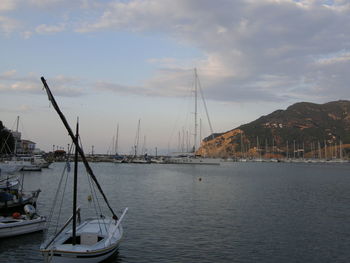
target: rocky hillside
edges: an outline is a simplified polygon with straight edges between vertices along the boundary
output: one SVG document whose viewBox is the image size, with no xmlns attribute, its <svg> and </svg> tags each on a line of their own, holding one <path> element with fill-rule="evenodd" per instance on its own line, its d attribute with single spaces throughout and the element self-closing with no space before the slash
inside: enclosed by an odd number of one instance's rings
<svg viewBox="0 0 350 263">
<path fill-rule="evenodd" d="M 227 132 L 208 137 L 203 141 L 197 154 L 204 156 L 221 157 L 262 156 L 279 157 L 301 155 L 312 157 L 318 157 L 315 155 L 326 155 L 326 157 L 334 155 L 340 155 L 339 145 L 343 146 L 342 154 L 347 154 L 346 144 L 350 144 L 350 101 L 341 100 L 322 104 L 309 103 L 305 102 L 297 103 L 289 107 L 285 110 L 278 110 L 268 115 L 262 117 L 250 123 L 241 126 Z"/>
</svg>

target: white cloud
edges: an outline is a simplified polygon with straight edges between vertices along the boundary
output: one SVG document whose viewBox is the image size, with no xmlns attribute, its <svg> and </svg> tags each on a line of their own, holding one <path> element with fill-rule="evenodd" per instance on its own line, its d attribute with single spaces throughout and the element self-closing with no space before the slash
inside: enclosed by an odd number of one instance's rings
<svg viewBox="0 0 350 263">
<path fill-rule="evenodd" d="M 29 73 L 28 75 L 24 76 L 19 75 L 16 70 L 10 70 L 0 74 L 0 90 L 3 92 L 12 93 L 35 94 L 42 94 L 42 88 L 43 86 L 39 75 L 34 73 Z M 72 97 L 81 96 L 87 93 L 89 91 L 83 88 L 86 84 L 83 80 L 74 77 L 70 77 L 59 75 L 55 77 L 51 77 L 48 84 L 54 86 L 54 93 L 60 96 L 65 96 Z"/>
<path fill-rule="evenodd" d="M 350 52 L 345 52 L 347 53 L 340 52 L 342 53 L 334 54 L 318 59 L 315 63 L 320 65 L 324 64 L 323 65 L 329 64 L 327 65 L 333 64 L 337 64 L 341 63 L 348 62 L 350 61 Z"/>
<path fill-rule="evenodd" d="M 63 24 L 55 25 L 50 25 L 42 24 L 36 27 L 35 31 L 39 34 L 49 34 L 54 33 L 61 32 L 65 30 L 65 24 L 61 23 Z"/>
<path fill-rule="evenodd" d="M 20 24 L 17 20 L 4 16 L 0 16 L 0 34 L 2 31 L 6 35 L 13 32 L 14 31 L 18 28 Z"/>
<path fill-rule="evenodd" d="M 13 0 L 1 0 L 0 3 L 0 12 L 9 11 L 14 10 L 17 6 L 17 2 L 19 1 Z"/>
<path fill-rule="evenodd" d="M 13 69 L 14 70 L 9 70 L 4 72 L 0 74 L 0 78 L 10 78 L 16 75 L 17 71 Z"/>
<path fill-rule="evenodd" d="M 21 36 L 25 39 L 27 39 L 32 38 L 30 37 L 34 34 L 33 33 L 32 31 L 23 31 L 25 32 L 21 32 Z"/>
</svg>

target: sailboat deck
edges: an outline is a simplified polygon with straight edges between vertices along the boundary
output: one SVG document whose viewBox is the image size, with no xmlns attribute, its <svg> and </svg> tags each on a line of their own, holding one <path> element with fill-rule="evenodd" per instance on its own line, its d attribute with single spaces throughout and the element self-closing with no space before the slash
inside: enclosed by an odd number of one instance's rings
<svg viewBox="0 0 350 263">
<path fill-rule="evenodd" d="M 106 249 L 106 248 L 111 246 L 115 246 L 117 241 L 121 239 L 122 233 L 122 229 L 115 224 L 114 220 L 104 219 L 91 219 L 86 221 L 85 221 L 77 227 L 76 236 L 77 234 L 77 244 L 73 245 L 71 241 L 72 230 L 67 231 L 56 241 L 54 246 L 54 250 L 58 251 L 73 252 L 81 252 L 86 253 L 86 252 Z"/>
</svg>

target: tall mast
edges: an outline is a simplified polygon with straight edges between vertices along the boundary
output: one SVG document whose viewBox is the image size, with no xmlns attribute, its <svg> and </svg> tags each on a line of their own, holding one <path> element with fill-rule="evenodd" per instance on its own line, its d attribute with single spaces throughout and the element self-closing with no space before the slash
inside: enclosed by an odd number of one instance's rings
<svg viewBox="0 0 350 263">
<path fill-rule="evenodd" d="M 302 150 L 302 157 L 304 160 L 305 156 L 305 153 L 304 140 L 302 146 L 303 147 Z"/>
<path fill-rule="evenodd" d="M 140 128 L 140 118 L 138 121 L 138 126 L 136 135 L 134 149 L 135 147 L 135 158 L 137 155 L 139 144 Z"/>
<path fill-rule="evenodd" d="M 320 141 L 318 141 L 318 159 L 321 159 L 322 158 L 321 153 Z"/>
<path fill-rule="evenodd" d="M 241 158 L 243 158 L 243 141 L 242 130 L 240 134 L 241 142 Z"/>
<path fill-rule="evenodd" d="M 147 149 L 146 148 L 146 135 L 144 135 L 143 144 L 141 152 L 142 155 L 146 154 Z"/>
<path fill-rule="evenodd" d="M 186 151 L 188 154 L 189 150 L 189 133 L 187 129 L 186 134 Z"/>
<path fill-rule="evenodd" d="M 194 121 L 194 141 L 193 152 L 195 152 L 197 148 L 197 125 L 198 127 L 197 118 L 197 82 L 198 78 L 197 75 L 197 71 L 195 67 L 194 71 L 195 77 L 194 90 L 195 104 Z"/>
<path fill-rule="evenodd" d="M 19 116 L 17 116 L 16 128 L 16 132 L 18 132 L 18 127 L 19 129 L 18 125 L 19 127 Z"/>
<path fill-rule="evenodd" d="M 183 153 L 185 150 L 185 134 L 184 127 L 182 127 L 182 147 L 181 148 Z"/>
<path fill-rule="evenodd" d="M 339 156 L 342 161 L 343 157 L 342 146 L 342 141 L 340 139 L 339 152 L 340 150 L 339 155 Z"/>
<path fill-rule="evenodd" d="M 296 156 L 295 152 L 296 154 L 295 140 L 293 140 L 293 158 L 294 160 Z"/>
<path fill-rule="evenodd" d="M 115 153 L 117 156 L 118 152 L 118 143 L 119 129 L 119 124 L 118 122 L 117 127 L 116 139 L 115 144 Z"/>
<path fill-rule="evenodd" d="M 102 196 L 113 216 L 113 219 L 117 220 L 118 218 L 108 201 L 106 196 L 103 191 L 87 160 L 83 150 L 82 149 L 79 145 L 79 143 L 75 136 L 64 115 L 61 111 L 59 107 L 48 86 L 44 77 L 41 77 L 41 80 L 47 93 L 49 101 L 51 102 L 54 108 L 59 116 L 65 127 L 68 132 L 68 133 L 76 147 L 79 154 L 80 155 L 83 162 L 86 170 L 89 175 L 94 182 Z"/>
<path fill-rule="evenodd" d="M 202 137 L 202 119 L 200 118 L 199 133 L 199 141 L 201 147 Z"/>
<path fill-rule="evenodd" d="M 13 137 L 15 137 L 15 141 L 14 154 L 16 157 L 17 151 L 17 138 L 18 132 L 19 120 L 19 116 L 17 116 L 16 125 L 16 136 Z"/>
<path fill-rule="evenodd" d="M 76 245 L 76 217 L 77 199 L 77 184 L 78 164 L 78 147 L 75 147 L 74 167 L 74 174 L 73 193 L 73 213 L 72 232 L 72 245 Z M 76 136 L 75 136 L 77 143 L 79 140 L 79 119 L 77 120 L 76 131 Z"/>
</svg>

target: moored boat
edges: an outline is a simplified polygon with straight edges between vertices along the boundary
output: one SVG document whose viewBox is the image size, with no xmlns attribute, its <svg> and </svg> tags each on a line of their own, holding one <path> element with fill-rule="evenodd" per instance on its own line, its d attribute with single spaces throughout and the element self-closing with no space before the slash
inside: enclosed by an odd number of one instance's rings
<svg viewBox="0 0 350 263">
<path fill-rule="evenodd" d="M 93 172 L 79 143 L 78 122 L 75 136 L 65 117 L 59 108 L 43 76 L 41 79 L 48 95 L 50 101 L 60 117 L 72 140 L 75 147 L 74 161 L 73 194 L 72 203 L 73 211 L 72 215 L 62 227 L 60 230 L 55 233 L 52 238 L 48 239 L 41 245 L 40 250 L 44 257 L 45 262 L 55 263 L 80 262 L 85 263 L 100 262 L 112 256 L 117 250 L 122 239 L 123 233 L 123 229 L 121 223 L 127 211 L 127 207 L 119 218 L 116 214 L 109 203 L 96 177 Z M 112 215 L 111 217 L 103 216 L 100 208 L 94 212 L 101 214 L 98 218 L 90 218 L 80 221 L 80 208 L 77 208 L 78 176 L 78 155 L 79 155 L 85 167 L 86 171 L 89 176 L 90 189 L 94 188 L 92 202 L 97 199 L 96 192 L 98 191 L 102 196 Z M 93 205 L 99 206 L 98 201 Z"/>
<path fill-rule="evenodd" d="M 12 179 L 14 178 L 8 178 L 0 183 L 0 211 L 3 214 L 9 214 L 15 211 L 23 211 L 23 207 L 28 204 L 35 206 L 39 195 L 42 190 L 38 189 L 33 191 L 23 191 L 20 187 L 20 182 L 18 178 Z"/>
<path fill-rule="evenodd" d="M 19 171 L 23 168 L 23 164 L 21 164 L 11 161 L 6 161 L 4 162 L 0 162 L 0 175 L 3 174 L 13 174 Z"/>
<path fill-rule="evenodd" d="M 45 226 L 46 218 L 37 214 L 34 207 L 30 205 L 25 205 L 24 210 L 26 211 L 26 215 L 22 215 L 18 213 L 14 213 L 12 217 L 0 217 L 0 238 L 16 236 L 36 232 L 44 230 Z"/>
<path fill-rule="evenodd" d="M 171 157 L 165 160 L 165 163 L 172 164 L 183 164 L 202 165 L 220 165 L 220 161 L 218 159 L 210 158 L 206 158 L 198 156 L 178 156 L 176 157 Z"/>
</svg>

